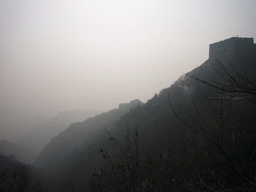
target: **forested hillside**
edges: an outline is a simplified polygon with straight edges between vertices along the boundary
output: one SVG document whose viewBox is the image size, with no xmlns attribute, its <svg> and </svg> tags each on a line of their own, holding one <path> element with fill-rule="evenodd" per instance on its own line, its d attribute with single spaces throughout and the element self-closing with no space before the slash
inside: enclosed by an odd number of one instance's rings
<svg viewBox="0 0 256 192">
<path fill-rule="evenodd" d="M 256 53 L 255 49 L 242 57 L 226 62 L 220 62 L 216 60 L 208 60 L 200 66 L 179 79 L 170 87 L 162 90 L 159 94 L 155 94 L 145 105 L 136 100 L 130 103 L 125 110 L 121 107 L 82 122 L 72 124 L 63 132 L 53 139 L 41 152 L 35 162 L 35 166 L 53 176 L 51 184 L 47 185 L 47 190 L 74 191 L 252 191 L 256 190 L 256 155 L 255 151 L 256 137 L 256 110 L 255 106 L 256 84 L 255 73 Z"/>
</svg>

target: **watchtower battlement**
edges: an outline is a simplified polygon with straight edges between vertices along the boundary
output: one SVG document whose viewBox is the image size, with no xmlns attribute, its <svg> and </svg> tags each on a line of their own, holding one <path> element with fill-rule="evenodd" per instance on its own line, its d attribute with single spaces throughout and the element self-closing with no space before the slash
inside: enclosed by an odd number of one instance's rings
<svg viewBox="0 0 256 192">
<path fill-rule="evenodd" d="M 233 58 L 237 56 L 241 55 L 245 53 L 250 49 L 255 46 L 253 38 L 231 37 L 233 38 L 228 39 L 218 42 L 214 43 L 209 45 L 209 59 L 218 59 Z"/>
</svg>

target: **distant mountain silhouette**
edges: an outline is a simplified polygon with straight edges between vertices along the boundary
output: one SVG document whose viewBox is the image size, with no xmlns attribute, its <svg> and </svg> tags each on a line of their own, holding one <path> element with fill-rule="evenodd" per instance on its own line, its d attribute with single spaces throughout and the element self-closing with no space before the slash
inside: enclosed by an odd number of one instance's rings
<svg viewBox="0 0 256 192">
<path fill-rule="evenodd" d="M 21 162 L 29 164 L 31 159 L 30 158 L 32 154 L 32 152 L 27 149 L 24 148 L 14 143 L 12 143 L 6 140 L 1 140 L 0 143 L 0 152 L 2 155 L 9 156 L 13 155 Z"/>
<path fill-rule="evenodd" d="M 35 127 L 28 132 L 27 135 L 22 138 L 15 143 L 33 152 L 31 157 L 31 161 L 33 161 L 37 155 L 42 149 L 51 139 L 52 138 L 56 136 L 62 131 L 66 129 L 71 123 L 73 123 L 86 120 L 87 118 L 92 117 L 99 113 L 99 112 L 92 110 L 81 110 L 77 111 L 67 111 L 58 113 L 55 117 L 48 121 L 36 127 Z"/>
</svg>

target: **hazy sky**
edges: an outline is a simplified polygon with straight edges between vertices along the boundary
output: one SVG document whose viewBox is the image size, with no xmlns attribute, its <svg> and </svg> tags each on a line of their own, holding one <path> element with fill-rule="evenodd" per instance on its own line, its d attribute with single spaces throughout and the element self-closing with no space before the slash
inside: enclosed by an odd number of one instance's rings
<svg viewBox="0 0 256 192">
<path fill-rule="evenodd" d="M 209 44 L 235 36 L 256 38 L 256 1 L 250 0 L 235 0 L 225 1 L 221 0 L 207 1 L 146 0 L 0 0 L 0 111 L 1 119 L 6 121 L 10 118 L 27 117 L 39 114 L 46 114 L 53 115 L 60 111 L 82 109 L 94 109 L 103 111 L 118 107 L 118 103 L 125 103 L 135 99 L 145 102 L 162 89 L 168 87 L 180 76 L 198 66 L 208 59 L 208 52 Z"/>
</svg>

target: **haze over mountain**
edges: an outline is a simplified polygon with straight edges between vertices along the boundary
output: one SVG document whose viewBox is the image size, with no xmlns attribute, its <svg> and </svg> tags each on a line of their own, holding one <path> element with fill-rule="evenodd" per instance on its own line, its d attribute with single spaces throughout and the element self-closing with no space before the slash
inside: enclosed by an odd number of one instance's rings
<svg viewBox="0 0 256 192">
<path fill-rule="evenodd" d="M 22 128 L 22 123 L 14 125 L 11 131 L 19 135 L 8 134 L 10 135 L 3 134 L 0 144 L 0 152 L 4 155 L 15 155 L 17 159 L 21 162 L 30 164 L 36 157 L 41 150 L 52 138 L 56 136 L 62 131 L 66 129 L 71 123 L 83 121 L 90 117 L 93 117 L 100 112 L 93 110 L 83 110 L 78 111 L 67 111 L 58 113 L 55 117 L 50 119 L 44 122 L 38 121 L 36 126 L 32 127 L 32 125 L 35 125 L 35 122 L 31 120 L 23 121 L 21 122 L 26 122 L 27 127 Z M 22 131 L 24 132 L 22 134 L 18 134 L 18 133 Z M 10 131 L 7 126 L 6 131 Z"/>
<path fill-rule="evenodd" d="M 12 143 L 7 140 L 1 140 L 0 143 L 0 154 L 6 156 L 13 156 L 18 160 L 21 162 L 29 164 L 31 163 L 31 156 L 33 156 L 33 152 L 28 149 L 26 149 L 14 143 Z"/>
<path fill-rule="evenodd" d="M 172 83 L 182 74 L 191 70 L 208 58 L 208 44 L 234 36 L 251 37 L 256 38 L 255 1 L 189 1 L 125 0 L 67 1 L 35 1 L 31 0 L 25 1 L 9 0 L 0 2 L 0 55 L 1 59 L 0 68 L 0 93 L 1 97 L 0 106 L 0 126 L 12 124 L 19 119 L 29 118 L 35 115 L 42 114 L 52 117 L 60 111 L 73 110 L 95 109 L 99 111 L 105 111 L 118 107 L 118 103 L 127 103 L 136 98 L 144 102 L 164 87 L 168 87 Z"/>
<path fill-rule="evenodd" d="M 51 118 L 42 115 L 40 116 L 35 116 L 28 119 L 23 119 L 16 122 L 8 126 L 9 125 L 1 125 L 0 128 L 1 135 L 0 136 L 0 140 L 8 140 L 11 142 L 15 142 L 26 135 L 30 130 L 39 125 L 49 120 Z"/>
</svg>

